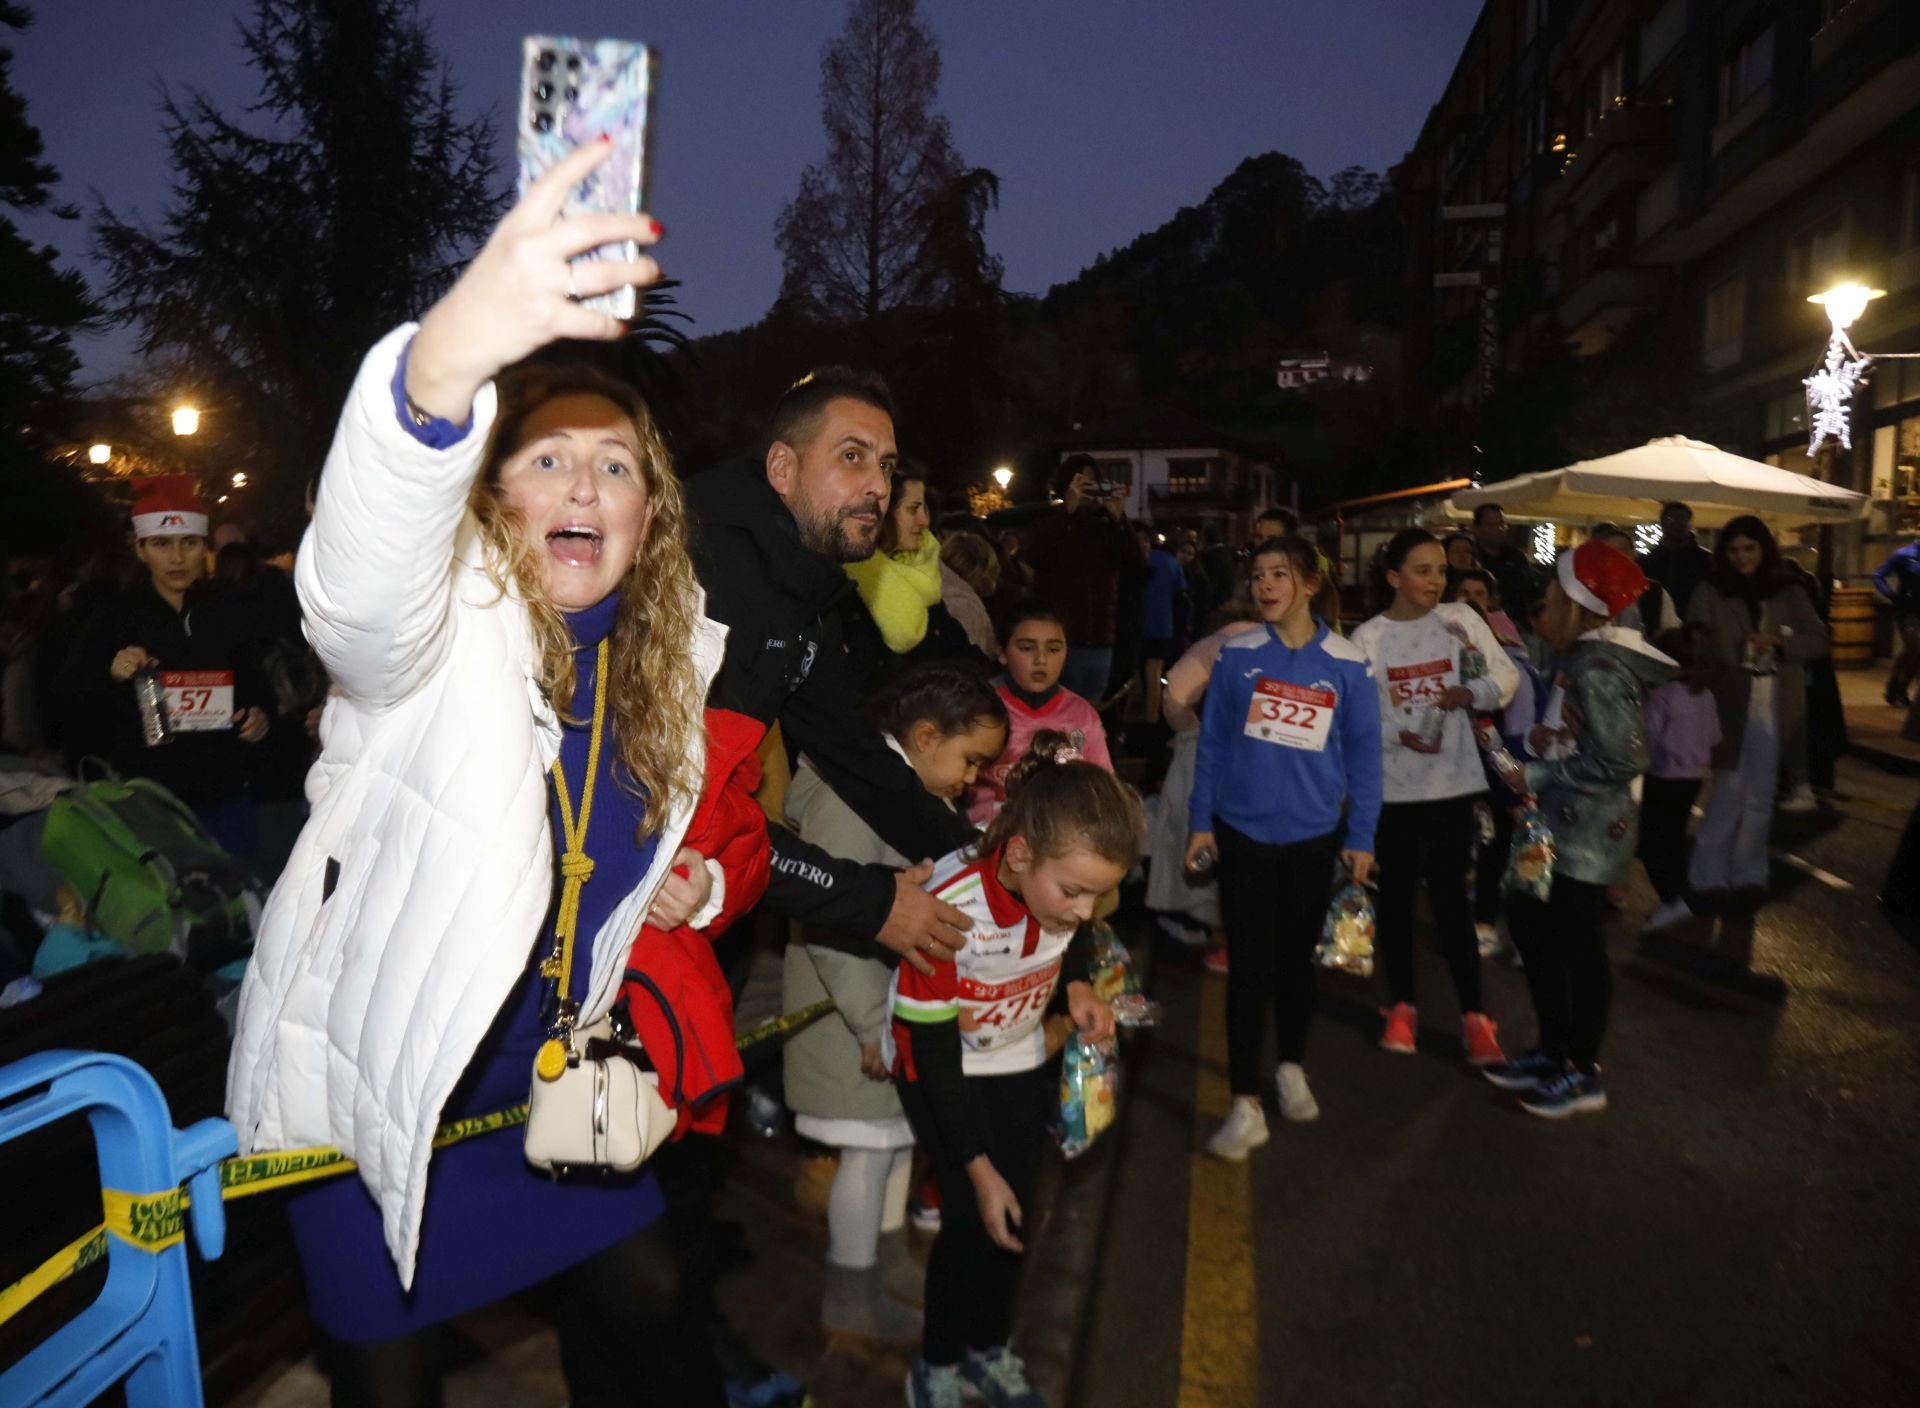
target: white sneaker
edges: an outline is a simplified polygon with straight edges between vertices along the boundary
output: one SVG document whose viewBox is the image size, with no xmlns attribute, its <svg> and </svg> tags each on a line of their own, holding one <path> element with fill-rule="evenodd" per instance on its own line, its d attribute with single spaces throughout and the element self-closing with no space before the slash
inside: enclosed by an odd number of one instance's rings
<svg viewBox="0 0 1920 1408">
<path fill-rule="evenodd" d="M 1641 932 L 1650 933 L 1665 929 L 1691 918 L 1694 912 L 1683 898 L 1678 898 L 1660 903 L 1641 926 Z"/>
<path fill-rule="evenodd" d="M 1228 1118 L 1208 1141 L 1207 1151 L 1217 1157 L 1232 1162 L 1243 1162 L 1252 1150 L 1266 1144 L 1270 1137 L 1265 1115 L 1256 1099 L 1235 1096 Z"/>
<path fill-rule="evenodd" d="M 1281 1062 L 1278 1067 L 1277 1076 L 1279 1109 L 1282 1117 L 1291 1122 L 1309 1122 L 1317 1119 L 1320 1112 L 1301 1065 L 1294 1062 Z"/>
<path fill-rule="evenodd" d="M 1478 950 L 1481 957 L 1486 958 L 1492 957 L 1500 951 L 1500 941 L 1498 931 L 1494 924 L 1484 923 L 1476 923 L 1475 927 Z"/>
<path fill-rule="evenodd" d="M 1792 790 L 1777 803 L 1777 810 L 1786 813 L 1806 813 L 1818 810 L 1819 804 L 1810 785 L 1802 784 Z"/>
</svg>

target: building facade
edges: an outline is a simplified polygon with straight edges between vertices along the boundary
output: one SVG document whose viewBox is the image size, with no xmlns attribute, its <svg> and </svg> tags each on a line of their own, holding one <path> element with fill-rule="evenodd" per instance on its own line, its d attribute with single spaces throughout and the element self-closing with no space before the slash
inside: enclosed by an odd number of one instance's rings
<svg viewBox="0 0 1920 1408">
<path fill-rule="evenodd" d="M 1469 428 L 1499 379 L 1558 341 L 1582 358 L 1603 354 L 1638 320 L 1653 319 L 1686 355 L 1686 434 L 1871 494 L 1871 519 L 1835 535 L 1835 570 L 1855 577 L 1920 526 L 1920 360 L 1878 362 L 1855 407 L 1853 450 L 1808 460 L 1803 382 L 1825 349 L 1827 319 L 1807 297 L 1846 279 L 1885 290 L 1852 331 L 1865 352 L 1920 352 L 1920 5 L 1910 0 L 1487 0 L 1450 81 L 1396 179 L 1412 218 L 1410 367 L 1440 369 L 1407 393 L 1429 425 Z"/>
<path fill-rule="evenodd" d="M 1151 520 L 1161 531 L 1194 528 L 1233 547 L 1250 540 L 1252 520 L 1261 510 L 1279 502 L 1279 482 L 1272 465 L 1251 448 L 1238 444 L 1207 421 L 1170 409 L 1148 409 L 1079 430 L 1060 445 L 1060 460 L 1082 452 L 1094 457 L 1102 477 L 1127 489 L 1127 515 Z"/>
</svg>

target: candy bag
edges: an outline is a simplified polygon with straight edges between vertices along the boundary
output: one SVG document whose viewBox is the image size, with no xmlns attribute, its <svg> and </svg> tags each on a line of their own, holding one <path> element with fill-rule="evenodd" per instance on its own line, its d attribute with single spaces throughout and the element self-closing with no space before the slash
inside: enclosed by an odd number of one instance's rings
<svg viewBox="0 0 1920 1408">
<path fill-rule="evenodd" d="M 1161 1004 L 1137 992 L 1121 994 L 1112 999 L 1110 1004 L 1117 1026 L 1132 1028 L 1158 1026 L 1161 1016 Z"/>
<path fill-rule="evenodd" d="M 1554 839 L 1535 798 L 1529 794 L 1523 798 L 1517 813 L 1508 865 L 1502 885 L 1509 894 L 1525 895 L 1543 901 L 1549 897 L 1557 851 Z"/>
<path fill-rule="evenodd" d="M 1055 1135 L 1065 1157 L 1074 1158 L 1085 1152 L 1114 1121 L 1120 1076 L 1118 1059 L 1107 1044 L 1092 1044 L 1078 1032 L 1069 1040 L 1063 1056 L 1060 1092 L 1060 1118 Z"/>
<path fill-rule="evenodd" d="M 1348 972 L 1360 977 L 1371 977 L 1374 965 L 1375 909 L 1369 887 L 1350 880 L 1333 895 L 1323 926 L 1322 936 L 1316 951 L 1316 961 L 1323 967 Z"/>
<path fill-rule="evenodd" d="M 1094 921 L 1091 926 L 1092 945 L 1089 963 L 1092 989 L 1097 997 L 1110 1002 L 1124 994 L 1140 992 L 1140 982 L 1129 952 L 1110 925 L 1103 921 Z"/>
</svg>

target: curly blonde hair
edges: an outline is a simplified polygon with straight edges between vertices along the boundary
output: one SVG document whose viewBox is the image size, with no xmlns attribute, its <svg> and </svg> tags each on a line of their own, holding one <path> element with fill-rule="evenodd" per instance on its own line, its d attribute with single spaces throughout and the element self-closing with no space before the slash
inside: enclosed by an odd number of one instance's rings
<svg viewBox="0 0 1920 1408">
<path fill-rule="evenodd" d="M 539 544 L 528 540 L 520 518 L 499 493 L 499 475 L 506 460 L 520 447 L 525 421 L 536 408 L 562 394 L 592 394 L 612 402 L 627 416 L 635 430 L 652 519 L 618 588 L 620 601 L 611 635 L 607 703 L 620 783 L 647 800 L 637 840 L 658 832 L 676 805 L 693 801 L 702 786 L 699 758 L 704 704 L 692 647 L 702 598 L 686 548 L 687 524 L 682 490 L 663 439 L 644 401 L 633 388 L 589 365 L 518 366 L 495 378 L 500 406 L 470 502 L 486 548 L 487 572 L 504 594 L 511 585 L 528 608 L 539 658 L 539 685 L 559 715 L 569 720 L 575 685 L 574 639 L 562 612 L 543 587 Z"/>
</svg>

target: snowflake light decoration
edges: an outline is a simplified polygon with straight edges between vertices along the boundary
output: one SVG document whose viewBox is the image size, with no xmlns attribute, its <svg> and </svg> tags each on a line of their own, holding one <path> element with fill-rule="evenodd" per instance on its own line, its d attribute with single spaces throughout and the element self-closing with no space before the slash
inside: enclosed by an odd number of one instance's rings
<svg viewBox="0 0 1920 1408">
<path fill-rule="evenodd" d="M 1859 354 L 1843 331 L 1836 328 L 1828 346 L 1823 365 L 1803 381 L 1807 396 L 1810 432 L 1809 457 L 1816 455 L 1827 438 L 1836 439 L 1843 449 L 1851 449 L 1850 428 L 1851 404 L 1857 388 L 1864 380 L 1871 358 Z"/>
</svg>

